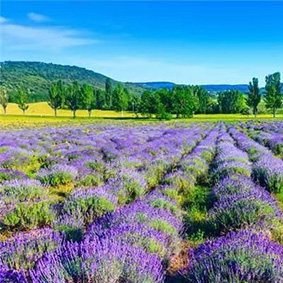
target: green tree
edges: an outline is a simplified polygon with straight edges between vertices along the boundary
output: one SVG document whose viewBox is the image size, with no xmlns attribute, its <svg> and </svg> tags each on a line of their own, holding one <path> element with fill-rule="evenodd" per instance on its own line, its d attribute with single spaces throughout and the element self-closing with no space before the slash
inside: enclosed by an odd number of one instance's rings
<svg viewBox="0 0 283 283">
<path fill-rule="evenodd" d="M 112 103 L 113 105 L 112 96 L 112 86 L 111 79 L 109 78 L 107 78 L 105 84 L 105 103 L 107 108 L 112 109 Z"/>
<path fill-rule="evenodd" d="M 195 89 L 198 99 L 199 113 L 204 114 L 206 114 L 208 109 L 209 103 L 209 93 L 204 88 L 200 86 L 196 86 Z"/>
<path fill-rule="evenodd" d="M 113 92 L 113 108 L 117 111 L 121 111 L 121 114 L 123 118 L 123 111 L 127 108 L 128 104 L 128 97 L 127 92 L 124 87 L 120 84 L 118 84 L 115 88 Z"/>
<path fill-rule="evenodd" d="M 277 72 L 276 73 L 266 76 L 266 84 L 265 88 L 266 92 L 265 98 L 266 108 L 271 109 L 272 109 L 273 117 L 276 117 L 276 110 L 282 106 L 282 96 L 281 89 L 280 74 L 281 73 Z"/>
<path fill-rule="evenodd" d="M 227 90 L 229 91 L 220 92 L 218 95 L 218 102 L 221 113 L 228 114 L 240 113 L 246 109 L 245 99 L 243 93 L 237 90 Z"/>
<path fill-rule="evenodd" d="M 192 112 L 192 116 L 193 116 L 195 112 L 199 109 L 199 99 L 198 95 L 200 88 L 199 86 L 189 86 L 185 88 L 188 94 L 190 103 L 191 107 L 190 105 Z"/>
<path fill-rule="evenodd" d="M 0 104 L 2 105 L 4 112 L 4 114 L 6 114 L 6 110 L 8 105 L 9 99 L 9 97 L 7 89 L 3 86 L 1 86 L 0 89 Z"/>
<path fill-rule="evenodd" d="M 77 117 L 76 116 L 76 112 L 82 105 L 82 96 L 81 89 L 77 81 L 75 81 L 67 88 L 66 103 L 68 107 L 73 113 L 73 118 Z"/>
<path fill-rule="evenodd" d="M 153 91 L 147 90 L 143 92 L 143 93 L 141 96 L 141 100 L 139 110 L 142 115 L 144 115 L 148 117 L 152 117 L 152 115 L 157 113 L 158 111 L 158 106 L 160 102 L 159 100 L 159 96 L 155 95 L 155 94 Z"/>
<path fill-rule="evenodd" d="M 253 109 L 252 110 L 254 115 L 256 118 L 258 111 L 258 106 L 261 100 L 260 88 L 259 87 L 257 78 L 253 78 L 251 83 L 250 81 L 249 84 L 249 90 L 248 97 L 246 101 L 248 106 Z"/>
<path fill-rule="evenodd" d="M 24 116 L 26 111 L 29 107 L 28 103 L 27 105 L 29 99 L 28 96 L 28 91 L 23 87 L 19 87 L 18 90 L 17 94 L 16 99 L 18 106 L 23 112 Z"/>
<path fill-rule="evenodd" d="M 81 89 L 82 95 L 82 100 L 83 108 L 87 110 L 88 112 L 89 117 L 91 117 L 91 113 L 93 109 L 94 110 L 96 106 L 96 98 L 94 90 L 92 86 L 85 84 L 84 84 Z"/>
<path fill-rule="evenodd" d="M 137 117 L 139 112 L 141 101 L 141 96 L 136 94 L 132 94 L 130 97 L 128 105 L 128 110 L 131 111 L 136 114 Z"/>
<path fill-rule="evenodd" d="M 172 92 L 169 90 L 164 88 L 164 89 L 157 90 L 154 95 L 158 97 L 157 108 L 156 118 L 160 119 L 167 119 L 165 120 L 171 119 L 172 115 L 172 106 L 173 101 L 172 96 Z"/>
<path fill-rule="evenodd" d="M 197 87 L 193 86 L 175 86 L 172 93 L 173 100 L 172 105 L 173 113 L 175 113 L 177 118 L 181 117 L 180 116 L 184 117 L 188 117 L 193 116 L 194 112 L 198 109 L 198 104 Z"/>
<path fill-rule="evenodd" d="M 95 99 L 96 103 L 96 108 L 101 110 L 102 109 L 104 108 L 106 103 L 105 98 L 105 91 L 102 90 L 97 88 L 97 89 L 94 90 Z"/>
<path fill-rule="evenodd" d="M 54 115 L 56 118 L 57 114 L 57 110 L 61 108 L 64 102 L 64 86 L 62 81 L 60 80 L 56 81 L 58 82 L 53 82 L 50 87 L 49 89 L 48 96 L 48 103 L 50 107 L 54 110 Z"/>
</svg>

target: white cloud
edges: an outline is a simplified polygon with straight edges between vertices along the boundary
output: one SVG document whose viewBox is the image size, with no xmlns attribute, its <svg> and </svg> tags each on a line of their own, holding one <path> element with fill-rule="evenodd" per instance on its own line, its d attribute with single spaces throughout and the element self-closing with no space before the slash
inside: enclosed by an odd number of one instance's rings
<svg viewBox="0 0 283 283">
<path fill-rule="evenodd" d="M 0 17 L 0 22 L 1 24 L 6 23 L 9 21 L 8 19 L 1 16 Z"/>
<path fill-rule="evenodd" d="M 100 41 L 87 36 L 84 36 L 84 32 L 74 29 L 62 27 L 51 26 L 39 27 L 29 26 L 14 24 L 10 22 L 5 21 L 1 26 L 1 35 L 2 45 L 3 49 L 10 50 L 49 50 L 59 50 L 71 47 L 88 45 L 100 42 Z"/>
<path fill-rule="evenodd" d="M 50 18 L 44 15 L 36 13 L 31 12 L 27 14 L 28 18 L 32 21 L 41 23 L 42 22 L 47 22 L 51 20 Z"/>
</svg>

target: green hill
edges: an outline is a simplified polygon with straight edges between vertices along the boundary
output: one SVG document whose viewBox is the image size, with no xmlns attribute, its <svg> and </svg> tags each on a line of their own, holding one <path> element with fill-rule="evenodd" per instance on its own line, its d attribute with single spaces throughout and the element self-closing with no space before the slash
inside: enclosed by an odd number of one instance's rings
<svg viewBox="0 0 283 283">
<path fill-rule="evenodd" d="M 1 72 L 0 83 L 6 86 L 10 93 L 11 100 L 13 101 L 16 89 L 21 84 L 31 90 L 31 102 L 46 101 L 49 87 L 52 82 L 61 79 L 67 83 L 77 80 L 80 84 L 87 83 L 103 90 L 107 77 L 99 73 L 75 66 L 68 66 L 49 63 L 17 61 L 6 61 L 0 63 L 1 67 Z M 123 83 L 130 91 L 140 93 L 144 90 L 142 87 L 126 83 Z M 111 79 L 113 86 L 114 86 L 120 82 Z"/>
</svg>

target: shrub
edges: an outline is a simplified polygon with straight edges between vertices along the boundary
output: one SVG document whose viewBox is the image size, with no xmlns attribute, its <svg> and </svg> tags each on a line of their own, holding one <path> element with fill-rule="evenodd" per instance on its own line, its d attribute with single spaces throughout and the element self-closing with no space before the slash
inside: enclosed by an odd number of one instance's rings
<svg viewBox="0 0 283 283">
<path fill-rule="evenodd" d="M 272 192 L 279 193 L 283 191 L 283 161 L 268 154 L 266 154 L 261 157 L 255 164 L 253 168 L 253 174 L 254 179 L 258 181 L 261 185 L 265 186 Z"/>
<path fill-rule="evenodd" d="M 52 186 L 65 185 L 70 183 L 73 182 L 76 177 L 78 172 L 77 171 L 74 167 L 60 164 L 55 164 L 49 169 L 41 169 L 38 173 L 37 178 L 44 184 L 50 185 Z"/>
<path fill-rule="evenodd" d="M 10 228 L 17 228 L 23 230 L 42 227 L 46 226 L 51 224 L 55 216 L 50 210 L 50 203 L 47 201 L 41 201 L 33 203 L 29 204 L 21 203 L 15 205 L 14 209 L 6 214 L 5 215 L 0 222 L 0 226 L 6 226 Z"/>
<path fill-rule="evenodd" d="M 143 250 L 139 248 L 124 244 L 118 241 L 105 239 L 101 241 L 92 239 L 92 241 L 85 241 L 81 244 L 69 244 L 57 252 L 48 254 L 42 259 L 38 261 L 36 267 L 30 271 L 31 279 L 35 282 L 98 282 L 133 282 L 160 283 L 164 281 L 161 262 L 157 255 L 152 254 L 148 254 Z"/>
<path fill-rule="evenodd" d="M 184 271 L 184 277 L 190 282 L 212 282 L 216 283 L 229 282 L 281 282 L 283 271 L 283 247 L 271 241 L 262 234 L 255 234 L 250 231 L 240 231 L 236 233 L 233 232 L 223 237 L 221 237 L 213 241 L 204 243 L 190 253 L 191 260 L 187 271 Z"/>
<path fill-rule="evenodd" d="M 59 246 L 60 246 L 63 240 L 62 236 L 58 233 L 49 228 L 45 228 L 43 229 L 33 230 L 29 232 L 24 232 L 18 233 L 11 238 L 4 242 L 0 242 L 0 263 L 7 265 L 10 269 L 24 269 L 26 270 L 33 267 L 38 259 L 42 257 L 45 252 L 55 250 Z"/>
<path fill-rule="evenodd" d="M 69 196 L 65 202 L 62 210 L 62 214 L 65 214 L 72 218 L 78 218 L 82 219 L 85 226 L 93 222 L 95 218 L 101 216 L 107 212 L 113 211 L 117 205 L 117 201 L 116 197 L 107 192 L 103 187 L 94 189 L 90 188 L 86 188 L 78 189 Z"/>
<path fill-rule="evenodd" d="M 41 183 L 39 181 L 30 179 L 25 179 L 21 180 L 12 180 L 3 182 L 0 186 L 0 196 L 1 198 L 6 204 L 11 203 L 27 201 L 39 199 L 44 198 L 48 196 L 48 192 L 47 188 L 42 187 Z"/>
</svg>

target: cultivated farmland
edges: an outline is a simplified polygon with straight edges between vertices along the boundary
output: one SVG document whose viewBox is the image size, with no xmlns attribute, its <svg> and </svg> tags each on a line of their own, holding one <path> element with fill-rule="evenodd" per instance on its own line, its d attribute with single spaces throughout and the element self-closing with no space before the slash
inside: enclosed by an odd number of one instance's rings
<svg viewBox="0 0 283 283">
<path fill-rule="evenodd" d="M 279 120 L 229 123 L 218 122 L 132 123 L 115 122 L 45 125 L 39 128 L 26 125 L 21 128 L 3 127 L 0 131 L 0 282 L 79 282 L 120 283 L 187 282 L 215 283 L 230 282 L 283 282 L 283 122 Z"/>
</svg>

